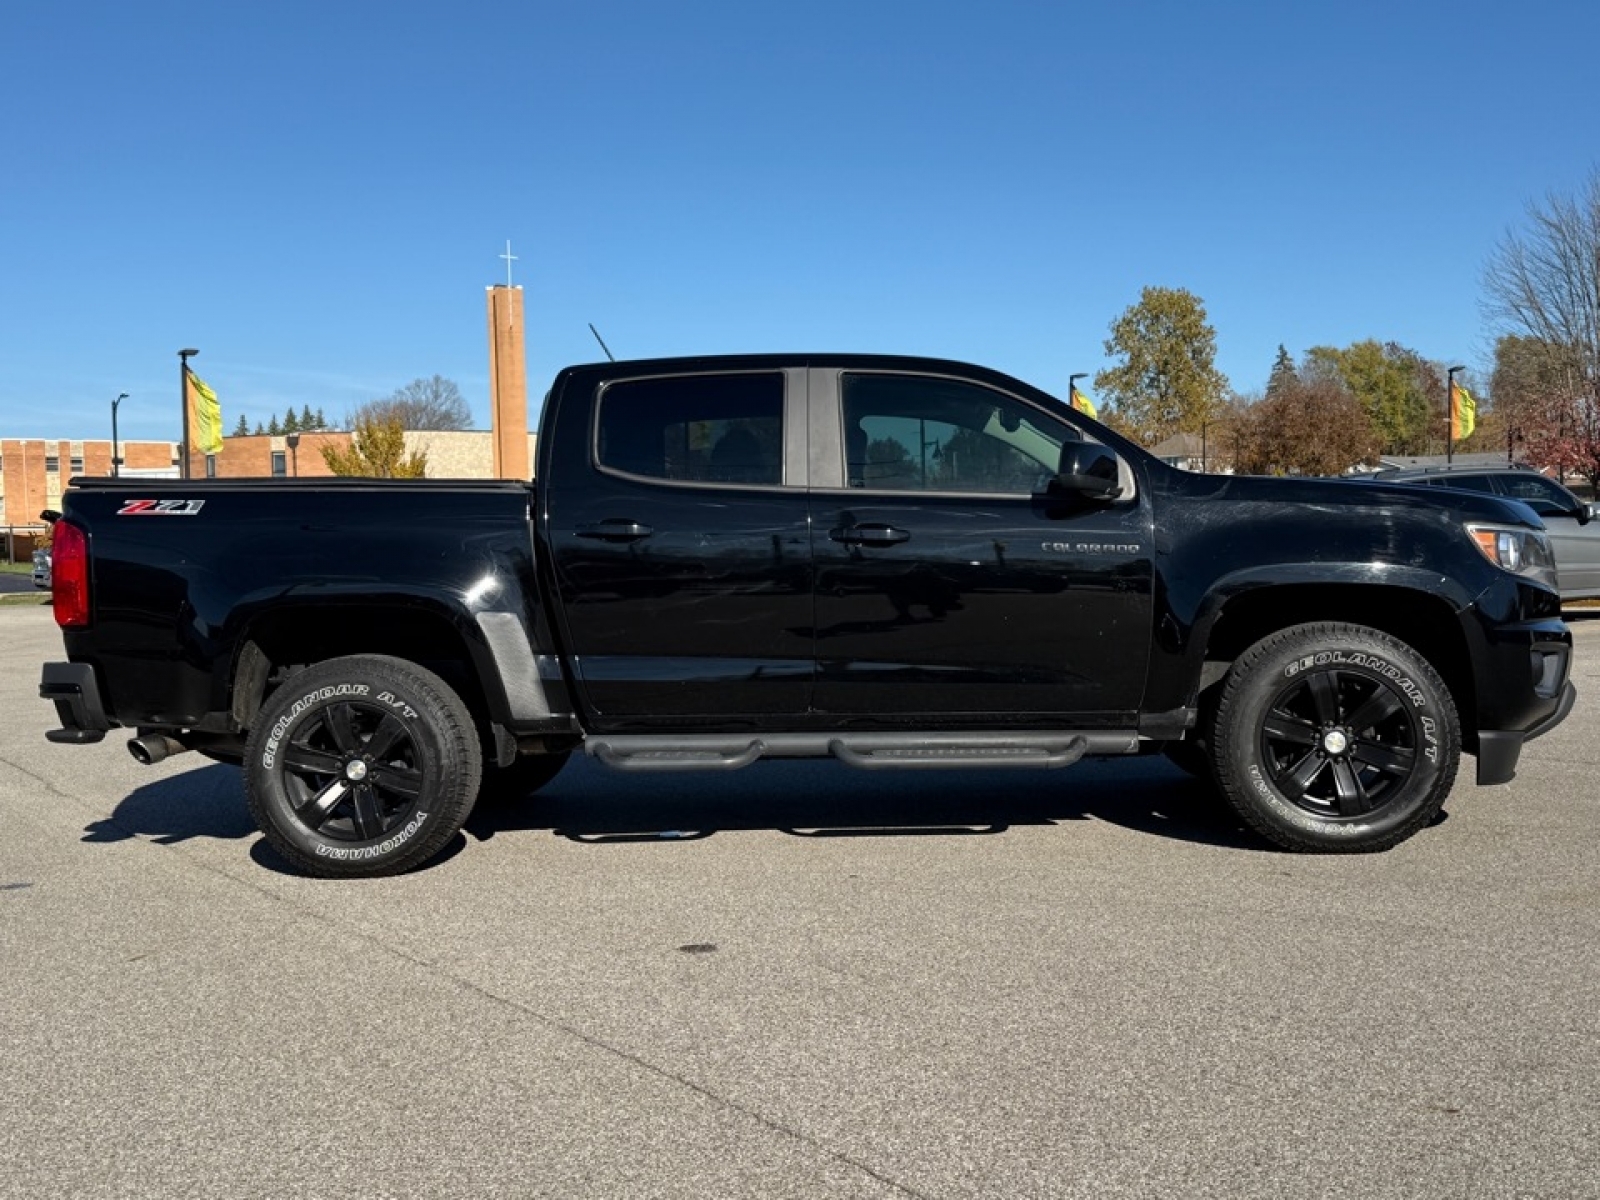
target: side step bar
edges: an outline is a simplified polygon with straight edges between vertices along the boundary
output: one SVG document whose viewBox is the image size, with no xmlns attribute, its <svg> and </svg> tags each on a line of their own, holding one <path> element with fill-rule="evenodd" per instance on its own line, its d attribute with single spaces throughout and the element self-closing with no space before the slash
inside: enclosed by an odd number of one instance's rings
<svg viewBox="0 0 1600 1200">
<path fill-rule="evenodd" d="M 1069 765 L 1086 756 L 1137 754 L 1140 739 L 1135 731 L 1090 731 L 850 734 L 688 735 L 619 735 L 590 738 L 585 744 L 586 753 L 613 768 L 630 771 L 736 770 L 763 758 L 834 758 L 859 769 L 935 769 L 985 767 L 1027 767 L 1051 770 Z"/>
</svg>

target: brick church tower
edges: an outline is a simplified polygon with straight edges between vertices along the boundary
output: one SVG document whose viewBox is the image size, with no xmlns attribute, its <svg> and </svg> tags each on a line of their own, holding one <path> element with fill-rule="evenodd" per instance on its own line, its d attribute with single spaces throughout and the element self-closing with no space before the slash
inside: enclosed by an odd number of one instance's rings
<svg viewBox="0 0 1600 1200">
<path fill-rule="evenodd" d="M 528 424 L 523 289 L 509 284 L 488 287 L 491 434 L 493 446 L 493 471 L 496 478 L 526 480 L 531 478 L 528 448 Z"/>
</svg>

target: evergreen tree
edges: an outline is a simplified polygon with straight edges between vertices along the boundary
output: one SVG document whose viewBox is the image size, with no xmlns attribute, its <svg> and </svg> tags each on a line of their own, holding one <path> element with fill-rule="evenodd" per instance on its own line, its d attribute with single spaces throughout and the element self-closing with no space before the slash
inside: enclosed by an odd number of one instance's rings
<svg viewBox="0 0 1600 1200">
<path fill-rule="evenodd" d="M 283 431 L 275 413 L 270 419 L 266 431 L 269 436 L 280 436 Z"/>
<path fill-rule="evenodd" d="M 320 423 L 313 415 L 308 405 L 303 405 L 299 419 L 301 431 L 308 431 L 320 428 Z"/>
<path fill-rule="evenodd" d="M 266 432 L 261 422 L 258 420 L 255 426 L 253 433 L 254 436 L 264 436 Z"/>
<path fill-rule="evenodd" d="M 323 410 L 319 407 L 316 411 L 314 417 L 314 428 L 321 430 L 328 429 L 327 422 L 323 414 Z"/>
<path fill-rule="evenodd" d="M 287 410 L 282 423 L 282 431 L 286 434 L 299 432 L 302 428 L 298 417 L 292 407 Z"/>
<path fill-rule="evenodd" d="M 245 416 L 241 413 L 239 417 L 238 423 L 233 432 L 232 437 L 244 437 L 250 435 L 250 428 Z"/>
<path fill-rule="evenodd" d="M 1299 382 L 1299 374 L 1293 360 L 1284 346 L 1280 343 L 1277 356 L 1272 368 L 1266 388 L 1266 396 L 1271 397 L 1290 388 Z"/>
</svg>

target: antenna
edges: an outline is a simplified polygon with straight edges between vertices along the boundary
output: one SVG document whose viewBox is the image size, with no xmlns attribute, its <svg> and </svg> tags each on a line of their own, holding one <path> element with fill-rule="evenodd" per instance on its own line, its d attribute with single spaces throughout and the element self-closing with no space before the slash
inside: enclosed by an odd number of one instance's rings
<svg viewBox="0 0 1600 1200">
<path fill-rule="evenodd" d="M 592 333 L 611 362 L 616 362 L 615 358 L 612 354 L 601 336 L 598 332 L 593 323 L 589 323 L 589 327 Z"/>
</svg>

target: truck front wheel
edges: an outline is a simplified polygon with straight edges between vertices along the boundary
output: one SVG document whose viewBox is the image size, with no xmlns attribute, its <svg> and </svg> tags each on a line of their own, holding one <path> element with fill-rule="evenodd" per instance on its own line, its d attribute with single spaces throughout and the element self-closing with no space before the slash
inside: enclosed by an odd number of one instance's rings
<svg viewBox="0 0 1600 1200">
<path fill-rule="evenodd" d="M 1432 665 L 1412 648 L 1379 630 L 1347 624 L 1320 623 L 1291 627 L 1267 637 L 1243 654 L 1230 669 L 1216 714 L 1211 749 L 1218 787 L 1241 818 L 1265 838 L 1286 849 L 1325 852 L 1377 851 L 1394 846 L 1434 820 L 1454 783 L 1460 755 L 1459 723 L 1452 696 Z"/>
<path fill-rule="evenodd" d="M 478 792 L 482 764 L 477 735 L 465 705 L 438 676 L 406 660 L 376 656 L 353 656 L 321 662 L 293 675 L 267 699 L 249 736 L 244 766 L 247 802 L 252 816 L 273 847 L 296 867 L 313 875 L 337 877 L 377 876 L 402 872 L 433 858 L 461 828 Z"/>
</svg>

